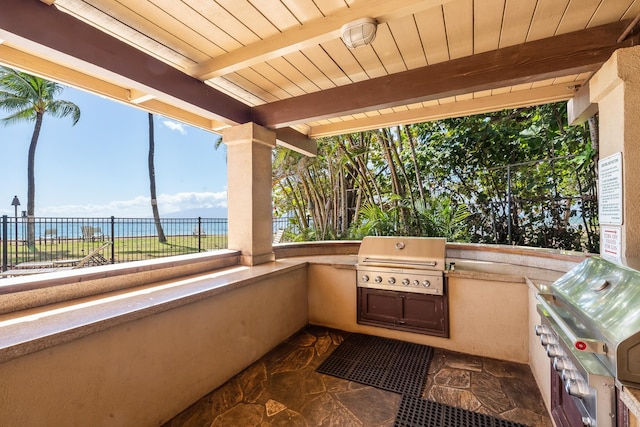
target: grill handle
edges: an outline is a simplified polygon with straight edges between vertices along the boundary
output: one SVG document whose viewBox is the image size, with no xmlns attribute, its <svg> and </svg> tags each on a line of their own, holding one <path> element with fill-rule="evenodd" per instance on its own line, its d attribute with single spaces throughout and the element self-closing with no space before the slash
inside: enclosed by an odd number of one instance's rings
<svg viewBox="0 0 640 427">
<path fill-rule="evenodd" d="M 380 258 L 375 258 L 365 257 L 363 263 L 389 264 L 389 263 L 407 265 L 416 266 L 420 267 L 421 266 L 425 266 L 434 267 L 437 265 L 437 261 L 433 261 L 415 262 L 411 261 L 390 259 Z"/>
<path fill-rule="evenodd" d="M 555 322 L 569 339 L 573 345 L 574 349 L 585 352 L 603 354 L 607 354 L 607 348 L 605 342 L 595 339 L 578 337 L 573 331 L 573 330 L 556 311 L 555 311 L 550 302 L 555 298 L 552 294 L 542 294 L 538 293 L 536 297 L 540 303 L 549 314 L 549 315 Z"/>
</svg>

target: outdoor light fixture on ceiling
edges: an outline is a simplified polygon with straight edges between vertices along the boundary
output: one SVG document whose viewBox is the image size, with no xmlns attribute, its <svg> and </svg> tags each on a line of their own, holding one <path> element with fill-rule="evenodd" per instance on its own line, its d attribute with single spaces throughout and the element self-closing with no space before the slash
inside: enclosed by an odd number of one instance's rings
<svg viewBox="0 0 640 427">
<path fill-rule="evenodd" d="M 341 29 L 341 37 L 346 46 L 352 49 L 372 43 L 375 39 L 377 27 L 377 21 L 372 18 L 362 18 L 355 21 L 343 25 Z"/>
</svg>

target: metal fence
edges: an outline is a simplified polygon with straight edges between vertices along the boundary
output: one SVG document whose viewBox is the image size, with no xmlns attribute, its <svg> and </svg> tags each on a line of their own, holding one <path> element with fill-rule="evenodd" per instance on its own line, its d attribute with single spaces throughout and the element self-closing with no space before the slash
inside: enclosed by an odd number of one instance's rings
<svg viewBox="0 0 640 427">
<path fill-rule="evenodd" d="M 153 218 L 73 218 L 11 217 L 4 215 L 0 224 L 0 252 L 2 260 L 1 271 L 24 262 L 40 262 L 82 258 L 98 248 L 105 242 L 113 242 L 101 254 L 111 263 L 118 263 L 192 253 L 227 248 L 227 218 L 169 218 L 160 220 L 160 226 L 167 240 L 161 244 L 158 237 L 160 232 Z M 278 230 L 287 230 L 290 226 L 289 218 L 274 218 L 274 237 Z M 282 231 L 278 237 L 280 241 L 287 240 Z"/>
</svg>

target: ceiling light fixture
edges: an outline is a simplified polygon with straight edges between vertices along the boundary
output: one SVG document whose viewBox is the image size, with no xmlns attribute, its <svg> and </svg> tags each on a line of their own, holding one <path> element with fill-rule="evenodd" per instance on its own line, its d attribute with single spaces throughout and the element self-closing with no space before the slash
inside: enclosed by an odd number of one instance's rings
<svg viewBox="0 0 640 427">
<path fill-rule="evenodd" d="M 355 21 L 343 25 L 341 29 L 341 38 L 347 47 L 353 49 L 357 47 L 367 45 L 373 42 L 376 36 L 377 22 L 374 18 L 362 18 Z"/>
</svg>

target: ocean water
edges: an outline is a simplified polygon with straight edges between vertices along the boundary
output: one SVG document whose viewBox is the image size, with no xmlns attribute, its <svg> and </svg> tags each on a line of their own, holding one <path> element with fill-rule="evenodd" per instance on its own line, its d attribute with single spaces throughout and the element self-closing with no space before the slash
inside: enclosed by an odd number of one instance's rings
<svg viewBox="0 0 640 427">
<path fill-rule="evenodd" d="M 97 238 L 100 234 L 106 238 L 116 238 L 150 236 L 158 235 L 153 218 L 35 218 L 32 222 L 36 240 L 53 238 L 62 239 L 74 239 L 83 238 L 83 228 L 88 231 L 87 227 L 93 227 L 93 233 Z M 227 218 L 169 218 L 160 220 L 165 236 L 192 235 L 198 235 L 198 229 L 201 235 L 227 235 Z M 14 240 L 16 236 L 16 228 L 18 240 L 24 240 L 29 226 L 29 221 L 25 218 L 20 217 L 17 219 L 9 217 L 0 221 L 0 239 L 6 229 L 7 240 Z"/>
</svg>

